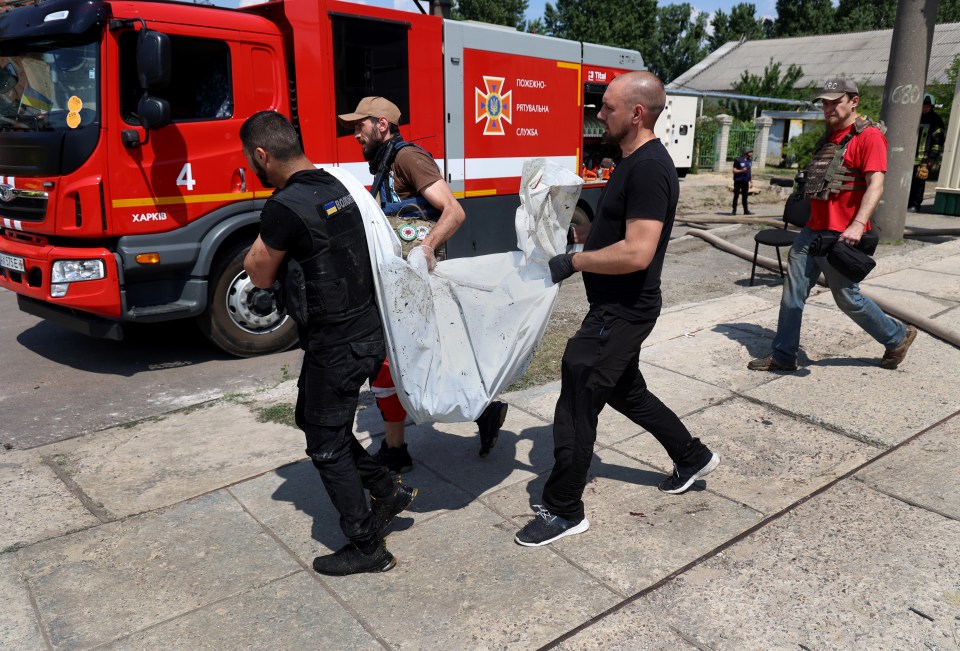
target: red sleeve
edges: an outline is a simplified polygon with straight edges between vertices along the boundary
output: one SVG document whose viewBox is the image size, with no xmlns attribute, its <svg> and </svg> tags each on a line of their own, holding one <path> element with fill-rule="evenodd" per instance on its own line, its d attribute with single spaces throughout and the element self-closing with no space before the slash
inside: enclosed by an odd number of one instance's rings
<svg viewBox="0 0 960 651">
<path fill-rule="evenodd" d="M 887 140 L 879 129 L 871 127 L 866 129 L 854 138 L 848 151 L 848 157 L 852 167 L 864 173 L 869 172 L 887 172 Z"/>
</svg>

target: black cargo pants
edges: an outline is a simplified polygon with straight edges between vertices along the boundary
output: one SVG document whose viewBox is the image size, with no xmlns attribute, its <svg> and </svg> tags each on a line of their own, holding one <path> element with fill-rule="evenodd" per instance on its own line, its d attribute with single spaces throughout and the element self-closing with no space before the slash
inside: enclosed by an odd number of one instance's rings
<svg viewBox="0 0 960 651">
<path fill-rule="evenodd" d="M 593 455 L 598 417 L 604 406 L 608 404 L 654 436 L 676 465 L 690 465 L 700 460 L 707 450 L 698 438 L 693 438 L 677 416 L 649 391 L 637 364 L 641 345 L 653 329 L 656 319 L 639 323 L 630 322 L 592 306 L 578 331 L 568 342 L 562 360 L 561 394 L 556 405 L 553 430 L 555 464 L 543 492 L 543 504 L 551 513 L 576 522 L 584 517 L 583 493 Z"/>
<path fill-rule="evenodd" d="M 374 334 L 364 340 L 313 350 L 306 350 L 298 383 L 299 390 L 295 414 L 297 426 L 305 432 L 307 446 L 306 452 L 317 469 L 330 498 L 339 515 L 342 530 L 351 541 L 362 547 L 377 539 L 365 488 L 375 497 L 386 497 L 393 494 L 396 486 L 387 469 L 372 458 L 353 434 L 353 423 L 358 404 L 359 390 L 366 380 L 376 375 L 386 355 L 382 332 Z"/>
</svg>

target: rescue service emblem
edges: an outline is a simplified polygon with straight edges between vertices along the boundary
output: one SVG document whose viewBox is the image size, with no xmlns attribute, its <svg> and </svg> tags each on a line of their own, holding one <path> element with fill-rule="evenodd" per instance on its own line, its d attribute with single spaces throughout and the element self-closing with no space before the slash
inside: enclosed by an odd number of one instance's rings
<svg viewBox="0 0 960 651">
<path fill-rule="evenodd" d="M 503 121 L 511 123 L 513 111 L 512 91 L 503 93 L 504 77 L 483 76 L 485 91 L 475 87 L 476 122 L 486 121 L 484 125 L 483 135 L 505 135 Z"/>
<path fill-rule="evenodd" d="M 410 242 L 417 239 L 417 228 L 411 225 L 402 225 L 398 230 L 398 234 L 401 239 L 406 242 Z"/>
</svg>

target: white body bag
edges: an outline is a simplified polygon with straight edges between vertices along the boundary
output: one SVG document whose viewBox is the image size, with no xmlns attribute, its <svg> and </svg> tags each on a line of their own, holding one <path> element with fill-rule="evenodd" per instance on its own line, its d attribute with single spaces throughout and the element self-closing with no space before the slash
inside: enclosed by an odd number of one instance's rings
<svg viewBox="0 0 960 651">
<path fill-rule="evenodd" d="M 468 422 L 476 419 L 499 393 L 524 374 L 542 337 L 560 287 L 551 282 L 548 264 L 551 257 L 565 251 L 570 220 L 579 195 L 582 179 L 572 172 L 541 158 L 525 161 L 520 188 L 521 205 L 516 212 L 515 225 L 519 251 L 440 261 L 431 275 L 421 250 L 414 249 L 405 262 L 400 255 L 400 242 L 374 198 L 350 173 L 336 168 L 325 168 L 353 194 L 363 215 L 391 372 L 402 405 L 415 422 Z"/>
</svg>

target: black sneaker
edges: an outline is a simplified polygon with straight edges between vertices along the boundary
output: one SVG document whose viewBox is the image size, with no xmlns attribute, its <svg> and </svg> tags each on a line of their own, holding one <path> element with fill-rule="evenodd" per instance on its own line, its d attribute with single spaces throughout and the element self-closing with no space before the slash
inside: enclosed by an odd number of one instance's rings
<svg viewBox="0 0 960 651">
<path fill-rule="evenodd" d="M 418 488 L 400 485 L 398 480 L 395 493 L 391 496 L 383 498 L 375 498 L 371 496 L 371 510 L 378 537 L 383 535 L 383 533 L 389 526 L 394 517 L 409 507 L 418 493 Z"/>
<path fill-rule="evenodd" d="M 714 453 L 710 453 L 710 456 L 706 463 L 698 467 L 687 467 L 681 468 L 674 464 L 674 473 L 667 479 L 660 483 L 658 487 L 660 491 L 671 494 L 681 494 L 687 491 L 697 479 L 705 476 L 717 468 L 720 462 L 720 456 Z"/>
<path fill-rule="evenodd" d="M 359 573 L 373 573 L 390 571 L 396 564 L 396 558 L 386 549 L 383 539 L 377 541 L 375 548 L 369 553 L 365 553 L 353 543 L 349 543 L 335 553 L 316 557 L 313 561 L 313 569 L 318 573 L 331 576 L 344 576 Z"/>
<path fill-rule="evenodd" d="M 564 537 L 585 532 L 589 527 L 589 522 L 585 517 L 578 522 L 574 522 L 552 514 L 545 508 L 540 505 L 533 505 L 536 512 L 536 517 L 518 531 L 515 537 L 515 542 L 524 546 L 542 546 Z"/>
<path fill-rule="evenodd" d="M 388 447 L 385 440 L 383 440 L 379 450 L 374 457 L 377 462 L 388 469 L 391 475 L 396 475 L 410 472 L 413 468 L 412 459 L 408 453 L 406 444 L 398 448 L 394 448 Z"/>
<path fill-rule="evenodd" d="M 479 428 L 480 440 L 480 447 L 479 456 L 484 459 L 497 442 L 500 429 L 505 421 L 508 409 L 507 403 L 499 401 L 494 401 L 486 408 L 476 422 Z"/>
</svg>

